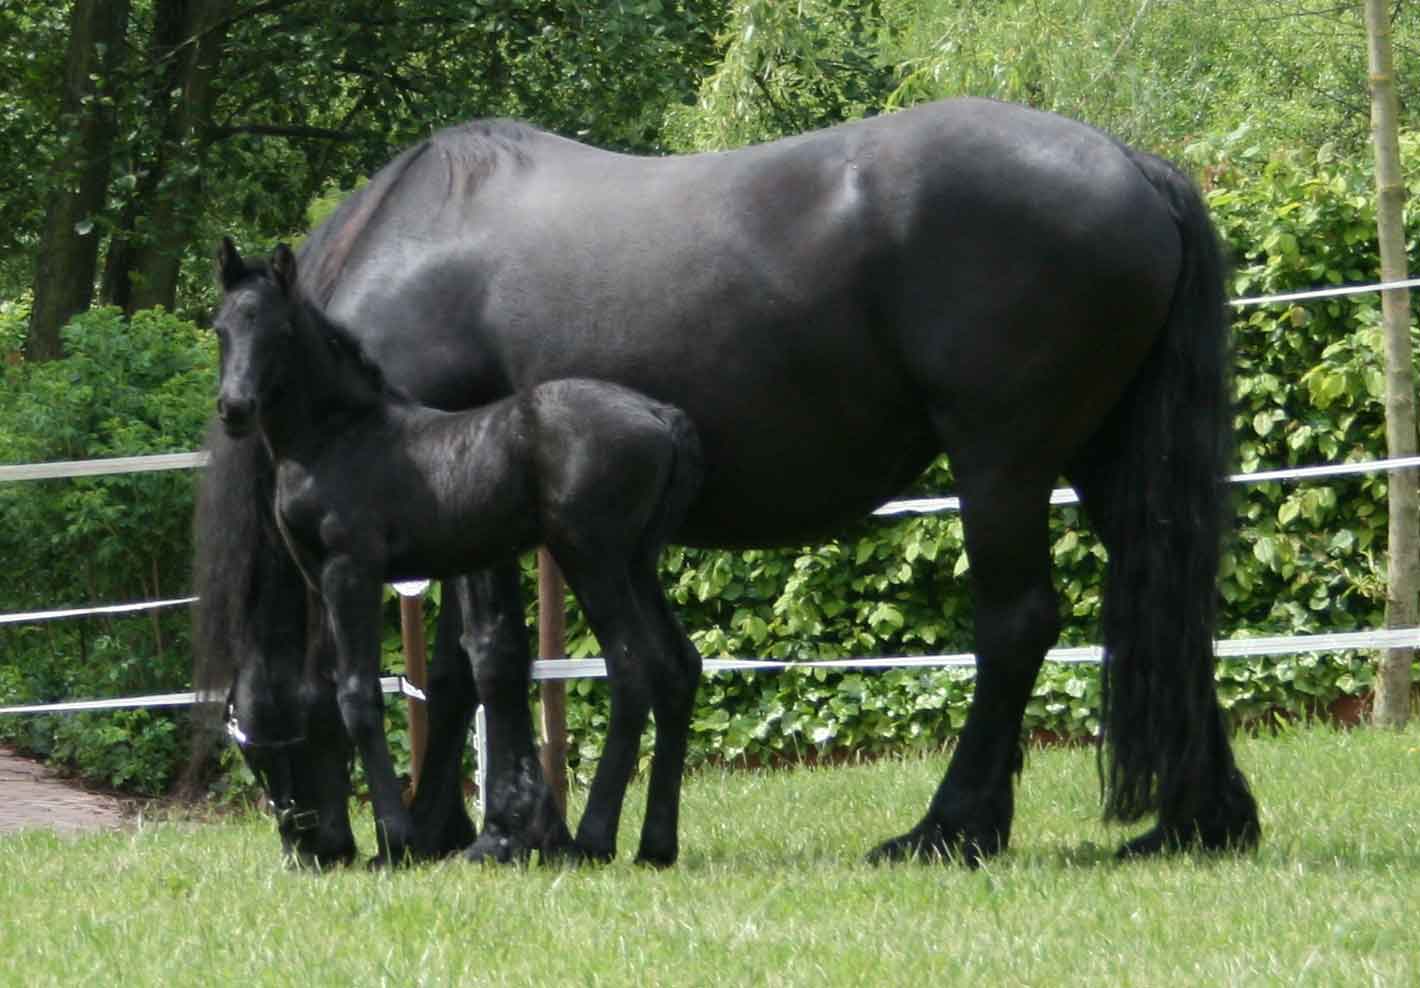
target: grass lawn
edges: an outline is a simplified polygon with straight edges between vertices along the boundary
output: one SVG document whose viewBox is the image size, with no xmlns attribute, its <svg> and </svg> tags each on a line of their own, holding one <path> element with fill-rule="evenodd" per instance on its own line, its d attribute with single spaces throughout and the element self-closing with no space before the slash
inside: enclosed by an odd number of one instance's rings
<svg viewBox="0 0 1420 988">
<path fill-rule="evenodd" d="M 915 757 L 860 766 L 777 772 L 703 772 L 688 780 L 680 865 L 662 873 L 628 863 L 575 871 L 480 868 L 453 862 L 390 875 L 351 870 L 320 876 L 283 871 L 271 823 L 256 815 L 219 823 L 148 820 L 126 832 L 67 839 L 40 832 L 0 837 L 0 985 L 92 984 L 191 985 L 864 985 L 1420 985 L 1420 734 L 1313 728 L 1239 742 L 1240 758 L 1262 806 L 1265 844 L 1255 857 L 1115 863 L 1110 855 L 1125 833 L 1100 825 L 1093 753 L 1088 750 L 1033 751 L 1019 789 L 1011 852 L 979 871 L 920 864 L 875 868 L 860 861 L 870 845 L 915 823 L 945 766 L 945 756 Z M 634 790 L 622 850 L 634 849 L 643 793 Z M 366 815 L 360 837 L 367 853 L 374 845 Z"/>
</svg>

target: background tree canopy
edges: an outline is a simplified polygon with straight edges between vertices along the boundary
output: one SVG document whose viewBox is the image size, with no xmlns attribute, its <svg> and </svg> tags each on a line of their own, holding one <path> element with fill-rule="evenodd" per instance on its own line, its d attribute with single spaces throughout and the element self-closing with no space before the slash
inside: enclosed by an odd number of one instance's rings
<svg viewBox="0 0 1420 988">
<path fill-rule="evenodd" d="M 1243 294 L 1375 277 L 1365 50 L 1359 7 L 1298 0 L 421 0 L 148 0 L 2 0 L 0 29 L 0 460 L 13 462 L 194 449 L 210 399 L 211 345 L 196 329 L 211 307 L 210 249 L 224 232 L 255 248 L 293 238 L 400 148 L 435 128 L 470 117 L 510 115 L 603 147 L 650 154 L 729 148 L 954 94 L 998 97 L 1064 113 L 1185 163 L 1202 183 L 1237 266 L 1233 291 Z M 706 655 L 823 656 L 969 650 L 970 607 L 959 521 L 937 515 L 892 523 L 867 521 L 830 544 L 785 552 L 670 552 L 665 577 Z M 146 598 L 185 590 L 192 477 L 171 475 L 0 486 L 0 554 L 15 561 L 0 578 L 0 611 Z M 1247 468 L 1375 456 L 1383 451 L 1374 297 L 1242 311 L 1236 322 L 1239 449 Z M 1384 478 L 1294 488 L 1256 487 L 1239 496 L 1239 527 L 1221 578 L 1226 633 L 1371 627 L 1383 606 Z M 969 673 L 909 672 L 708 679 L 695 727 L 700 753 L 753 756 L 937 741 L 950 734 L 971 692 Z M 0 631 L 0 703 L 186 686 L 186 618 L 178 614 L 134 622 L 79 622 Z M 0 722 L 0 730 L 124 784 L 155 790 L 167 784 L 179 746 L 171 716 L 139 714 L 93 720 Z M 1240 714 L 1290 708 L 1365 689 L 1369 666 L 1353 657 L 1231 664 L 1219 672 L 1223 699 Z M 1055 550 L 1070 642 L 1093 641 L 1102 552 L 1069 509 L 1057 514 Z M 1091 674 L 1050 670 L 1027 716 L 1033 729 L 1090 732 L 1098 694 Z M 1420 101 L 1420 13 L 1398 2 L 1393 9 L 1403 106 Z M 580 683 L 571 714 L 578 744 L 589 747 L 599 731 L 598 684 Z M 918 484 L 925 491 L 951 488 L 949 468 L 939 463 Z M 592 655 L 598 648 L 573 613 L 572 651 Z"/>
</svg>

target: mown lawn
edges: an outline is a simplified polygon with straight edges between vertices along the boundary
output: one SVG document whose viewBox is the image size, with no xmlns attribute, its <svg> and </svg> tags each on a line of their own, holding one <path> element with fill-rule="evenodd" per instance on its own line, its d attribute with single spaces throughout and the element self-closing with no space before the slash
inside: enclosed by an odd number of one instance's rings
<svg viewBox="0 0 1420 988">
<path fill-rule="evenodd" d="M 1420 985 L 1420 729 L 1401 734 L 1314 728 L 1240 742 L 1240 757 L 1264 809 L 1265 845 L 1255 857 L 1115 863 L 1110 856 L 1123 833 L 1099 825 L 1093 752 L 1086 750 L 1033 751 L 1019 791 L 1012 852 L 976 873 L 937 865 L 866 866 L 860 857 L 875 841 L 915 822 L 946 763 L 940 755 L 813 771 L 700 773 L 687 784 L 681 865 L 658 873 L 625 862 L 579 871 L 484 869 L 455 862 L 388 875 L 352 870 L 320 876 L 283 871 L 270 823 L 255 815 L 221 823 L 148 820 L 124 833 L 65 839 L 38 832 L 0 838 L 0 983 L 7 985 L 85 984 L 268 985 L 911 985 Z M 641 809 L 637 791 L 622 846 L 632 849 Z"/>
</svg>

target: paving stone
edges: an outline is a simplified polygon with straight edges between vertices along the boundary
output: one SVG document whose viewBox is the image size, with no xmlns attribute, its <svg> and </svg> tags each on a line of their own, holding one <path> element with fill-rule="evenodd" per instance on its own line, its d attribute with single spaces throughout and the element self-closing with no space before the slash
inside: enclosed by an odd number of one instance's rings
<svg viewBox="0 0 1420 988">
<path fill-rule="evenodd" d="M 113 797 L 87 791 L 71 781 L 63 779 L 42 763 L 21 756 L 8 749 L 0 748 L 0 834 L 31 828 L 48 828 L 61 833 L 75 833 L 120 827 L 124 820 L 122 803 Z"/>
</svg>

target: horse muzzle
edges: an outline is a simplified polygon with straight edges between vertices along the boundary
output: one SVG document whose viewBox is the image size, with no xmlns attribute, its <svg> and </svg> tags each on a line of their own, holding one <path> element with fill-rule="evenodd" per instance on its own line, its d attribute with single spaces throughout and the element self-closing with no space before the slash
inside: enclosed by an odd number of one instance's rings
<svg viewBox="0 0 1420 988">
<path fill-rule="evenodd" d="M 228 436 L 234 438 L 242 438 L 251 433 L 255 423 L 255 402 L 249 399 L 218 398 L 217 405 L 218 415 Z"/>
</svg>

